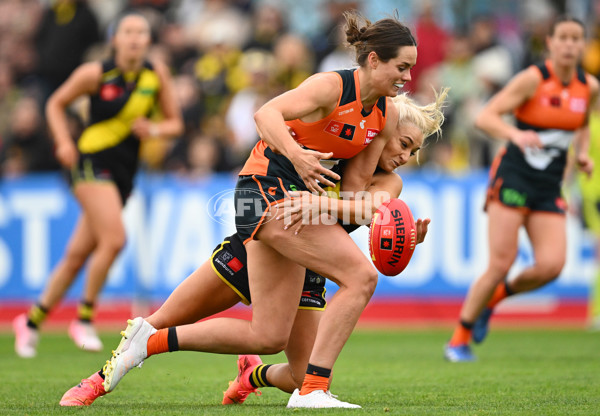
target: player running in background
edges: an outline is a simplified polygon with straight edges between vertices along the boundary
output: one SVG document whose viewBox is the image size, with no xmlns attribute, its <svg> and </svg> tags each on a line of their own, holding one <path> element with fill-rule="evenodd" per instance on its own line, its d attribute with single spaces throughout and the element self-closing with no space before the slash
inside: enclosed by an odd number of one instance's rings
<svg viewBox="0 0 600 416">
<path fill-rule="evenodd" d="M 160 62 L 149 62 L 145 59 L 151 40 L 149 22 L 142 15 L 131 13 L 122 17 L 116 24 L 112 44 L 114 51 L 113 57 L 106 61 L 83 64 L 55 91 L 47 102 L 46 115 L 56 148 L 56 156 L 63 167 L 70 170 L 70 180 L 73 192 L 81 207 L 81 214 L 62 258 L 52 272 L 45 289 L 37 302 L 27 313 L 16 317 L 13 324 L 16 337 L 15 346 L 16 353 L 23 358 L 36 356 L 39 327 L 49 313 L 60 301 L 88 258 L 89 262 L 84 291 L 78 310 L 78 318 L 69 325 L 69 335 L 77 346 L 85 350 L 98 351 L 102 349 L 102 344 L 91 324 L 94 305 L 106 279 L 109 268 L 125 243 L 125 231 L 121 217 L 122 209 L 133 187 L 133 178 L 137 169 L 140 140 L 152 136 L 175 136 L 182 133 L 183 125 L 174 94 L 168 68 Z M 65 110 L 77 98 L 87 95 L 91 98 L 90 123 L 75 144 L 68 130 Z M 148 118 L 158 103 L 164 118 L 159 122 L 152 122 Z"/>
<path fill-rule="evenodd" d="M 445 358 L 451 362 L 470 361 L 475 359 L 470 347 L 471 338 L 476 343 L 482 342 L 487 335 L 489 320 L 496 305 L 508 296 L 537 289 L 558 278 L 565 262 L 566 248 L 565 203 L 561 196 L 561 186 L 570 144 L 574 142 L 577 164 L 584 173 L 591 174 L 594 165 L 588 155 L 589 134 L 588 127 L 588 113 L 598 93 L 598 81 L 582 70 L 579 64 L 585 45 L 585 29 L 583 23 L 575 18 L 564 16 L 555 21 L 547 38 L 549 57 L 544 63 L 527 68 L 518 74 L 489 101 L 476 120 L 476 125 L 490 135 L 508 141 L 492 165 L 486 204 L 488 218 L 490 259 L 487 270 L 472 284 L 461 309 L 459 323 L 445 349 Z M 506 281 L 507 275 L 516 257 L 518 249 L 518 232 L 521 226 L 525 227 L 533 249 L 534 264 L 522 271 L 513 279 Z M 516 119 L 516 127 L 506 122 L 501 116 L 514 112 Z"/>
<path fill-rule="evenodd" d="M 148 356 L 161 352 L 178 350 L 169 337 L 169 332 L 176 329 L 170 327 L 192 323 L 229 308 L 239 302 L 249 304 L 251 299 L 248 281 L 246 251 L 238 234 L 233 234 L 216 248 L 211 258 L 180 284 L 160 308 L 145 320 L 159 331 L 148 339 Z M 325 308 L 324 291 L 325 278 L 307 269 L 299 307 L 285 351 L 289 364 L 264 365 L 257 355 L 241 355 L 238 360 L 238 375 L 224 394 L 223 404 L 243 403 L 249 395 L 260 387 L 273 386 L 290 393 L 301 385 L 321 315 Z M 426 137 L 438 131 L 443 120 L 442 108 L 447 91 L 442 91 L 435 103 L 421 107 L 404 95 L 393 100 L 399 108 L 401 121 L 396 137 L 389 141 L 382 152 L 376 171 L 367 190 L 374 198 L 380 191 L 395 199 L 402 189 L 402 180 L 394 171 L 398 165 L 403 165 L 418 151 Z M 96 398 L 106 394 L 103 384 L 104 376 L 101 369 L 66 392 L 60 402 L 64 406 L 77 406 L 90 405 Z M 429 222 L 417 220 L 417 244 L 424 240 Z M 359 226 L 350 226 L 349 232 Z"/>
</svg>

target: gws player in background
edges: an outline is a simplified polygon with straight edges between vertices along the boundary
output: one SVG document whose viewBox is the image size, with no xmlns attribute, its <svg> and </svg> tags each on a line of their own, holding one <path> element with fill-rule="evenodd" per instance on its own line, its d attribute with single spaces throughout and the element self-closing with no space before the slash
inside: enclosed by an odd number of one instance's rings
<svg viewBox="0 0 600 416">
<path fill-rule="evenodd" d="M 149 22 L 140 14 L 126 14 L 116 24 L 112 43 L 114 54 L 108 61 L 83 64 L 54 92 L 47 102 L 46 115 L 56 148 L 56 156 L 64 168 L 70 170 L 70 180 L 73 192 L 81 207 L 81 214 L 62 258 L 52 272 L 46 287 L 38 301 L 27 314 L 20 315 L 12 322 L 16 335 L 15 350 L 20 357 L 35 357 L 38 340 L 38 328 L 52 308 L 58 304 L 85 263 L 89 259 L 85 286 L 78 312 L 78 319 L 73 321 L 69 328 L 69 334 L 78 347 L 86 350 L 97 351 L 102 349 L 102 344 L 91 323 L 94 305 L 106 279 L 109 268 L 125 243 L 125 232 L 121 217 L 122 209 L 132 189 L 134 176 L 137 169 L 140 140 L 152 136 L 175 136 L 181 134 L 183 125 L 176 102 L 168 69 L 161 62 L 148 62 L 145 58 L 151 40 Z M 91 97 L 90 122 L 75 144 L 68 130 L 65 109 L 77 98 L 86 95 Z M 164 118 L 159 122 L 151 122 L 148 118 L 158 104 Z"/>
<path fill-rule="evenodd" d="M 486 205 L 489 221 L 489 243 L 490 257 L 487 270 L 472 284 L 460 312 L 460 321 L 445 349 L 445 357 L 450 361 L 471 361 L 475 358 L 469 346 L 471 338 L 477 343 L 483 342 L 488 330 L 488 323 L 495 306 L 508 296 L 536 289 L 558 278 L 565 262 L 566 248 L 565 203 L 561 196 L 561 186 L 570 144 L 574 143 L 577 163 L 580 169 L 588 174 L 592 172 L 593 164 L 587 154 L 589 141 L 588 114 L 598 94 L 598 81 L 578 66 L 585 44 L 585 28 L 581 21 L 564 15 L 556 20 L 547 39 L 549 56 L 546 61 L 523 70 L 489 101 L 476 120 L 476 125 L 490 135 L 508 141 L 495 160 L 491 169 Z M 516 257 L 518 249 L 518 231 L 521 226 L 525 227 L 533 249 L 534 263 L 508 282 L 506 277 Z M 506 123 L 501 116 L 513 112 L 516 117 L 516 126 Z"/>
</svg>

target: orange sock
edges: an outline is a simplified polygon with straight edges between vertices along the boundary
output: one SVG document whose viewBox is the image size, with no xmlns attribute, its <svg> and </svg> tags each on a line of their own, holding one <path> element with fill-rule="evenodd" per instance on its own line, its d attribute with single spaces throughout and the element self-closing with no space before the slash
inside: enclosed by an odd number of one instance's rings
<svg viewBox="0 0 600 416">
<path fill-rule="evenodd" d="M 153 355 L 162 353 L 169 352 L 168 333 L 170 329 L 167 328 L 159 330 L 148 338 L 147 347 L 147 356 L 149 357 Z"/>
<path fill-rule="evenodd" d="M 324 377 L 311 374 L 306 374 L 301 388 L 300 395 L 305 395 L 317 390 L 327 391 L 329 383 L 329 377 Z"/>
<path fill-rule="evenodd" d="M 468 344 L 471 339 L 472 328 L 467 328 L 460 322 L 455 329 L 452 337 L 449 342 L 449 345 L 453 347 L 459 345 Z"/>
<path fill-rule="evenodd" d="M 506 284 L 505 282 L 501 282 L 496 288 L 494 292 L 487 305 L 488 308 L 494 308 L 498 303 L 504 299 L 509 295 L 506 289 Z"/>
</svg>

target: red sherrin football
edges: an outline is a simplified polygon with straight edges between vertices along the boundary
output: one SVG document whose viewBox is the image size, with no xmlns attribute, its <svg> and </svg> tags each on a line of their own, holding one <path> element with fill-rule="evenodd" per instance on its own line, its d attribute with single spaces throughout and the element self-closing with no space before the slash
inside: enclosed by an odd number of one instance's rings
<svg viewBox="0 0 600 416">
<path fill-rule="evenodd" d="M 376 268 L 383 274 L 389 276 L 396 276 L 405 269 L 413 255 L 416 244 L 417 233 L 413 215 L 405 202 L 399 199 L 391 199 L 382 204 L 375 213 L 372 218 L 369 237 L 369 247 L 371 258 Z"/>
</svg>

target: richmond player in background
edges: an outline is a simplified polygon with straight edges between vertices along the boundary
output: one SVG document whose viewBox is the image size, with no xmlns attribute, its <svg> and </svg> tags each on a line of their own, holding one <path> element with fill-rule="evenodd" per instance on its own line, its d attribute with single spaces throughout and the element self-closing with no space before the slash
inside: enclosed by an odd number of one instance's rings
<svg viewBox="0 0 600 416">
<path fill-rule="evenodd" d="M 39 327 L 49 312 L 59 303 L 88 258 L 89 263 L 84 290 L 78 310 L 78 318 L 69 325 L 69 334 L 77 346 L 85 350 L 97 351 L 102 349 L 102 344 L 91 323 L 95 303 L 106 279 L 109 268 L 125 243 L 125 229 L 120 215 L 133 186 L 133 179 L 137 169 L 140 140 L 152 136 L 175 136 L 181 134 L 183 126 L 168 69 L 161 62 L 150 62 L 145 59 L 151 40 L 149 21 L 139 14 L 127 13 L 117 22 L 112 40 L 113 57 L 107 61 L 82 64 L 47 101 L 46 115 L 56 148 L 56 156 L 63 167 L 69 170 L 72 190 L 81 207 L 81 214 L 62 258 L 52 272 L 46 287 L 38 301 L 28 312 L 15 318 L 13 325 L 16 334 L 15 349 L 20 357 L 32 357 L 36 355 Z M 65 109 L 77 98 L 86 95 L 91 97 L 90 122 L 75 144 L 68 130 Z M 151 122 L 148 118 L 158 105 L 164 118 L 159 122 Z"/>
<path fill-rule="evenodd" d="M 490 259 L 487 269 L 471 286 L 460 312 L 460 321 L 445 349 L 445 358 L 450 361 L 471 361 L 475 359 L 470 347 L 471 338 L 476 343 L 482 342 L 487 335 L 489 320 L 496 305 L 508 296 L 537 289 L 556 279 L 562 270 L 566 256 L 566 236 L 565 203 L 561 196 L 561 187 L 569 146 L 573 142 L 579 169 L 590 175 L 594 166 L 588 155 L 589 136 L 588 115 L 598 93 L 598 80 L 582 70 L 579 64 L 585 45 L 585 29 L 582 21 L 564 15 L 555 21 L 547 38 L 548 59 L 541 64 L 532 66 L 519 73 L 498 93 L 490 100 L 476 120 L 476 125 L 490 135 L 508 141 L 497 157 L 492 166 L 486 204 L 488 218 Z M 516 257 L 518 249 L 518 232 L 521 226 L 525 227 L 533 249 L 534 264 L 522 271 L 513 279 L 506 281 L 507 275 Z M 514 112 L 517 126 L 505 122 L 501 116 Z"/>
</svg>

